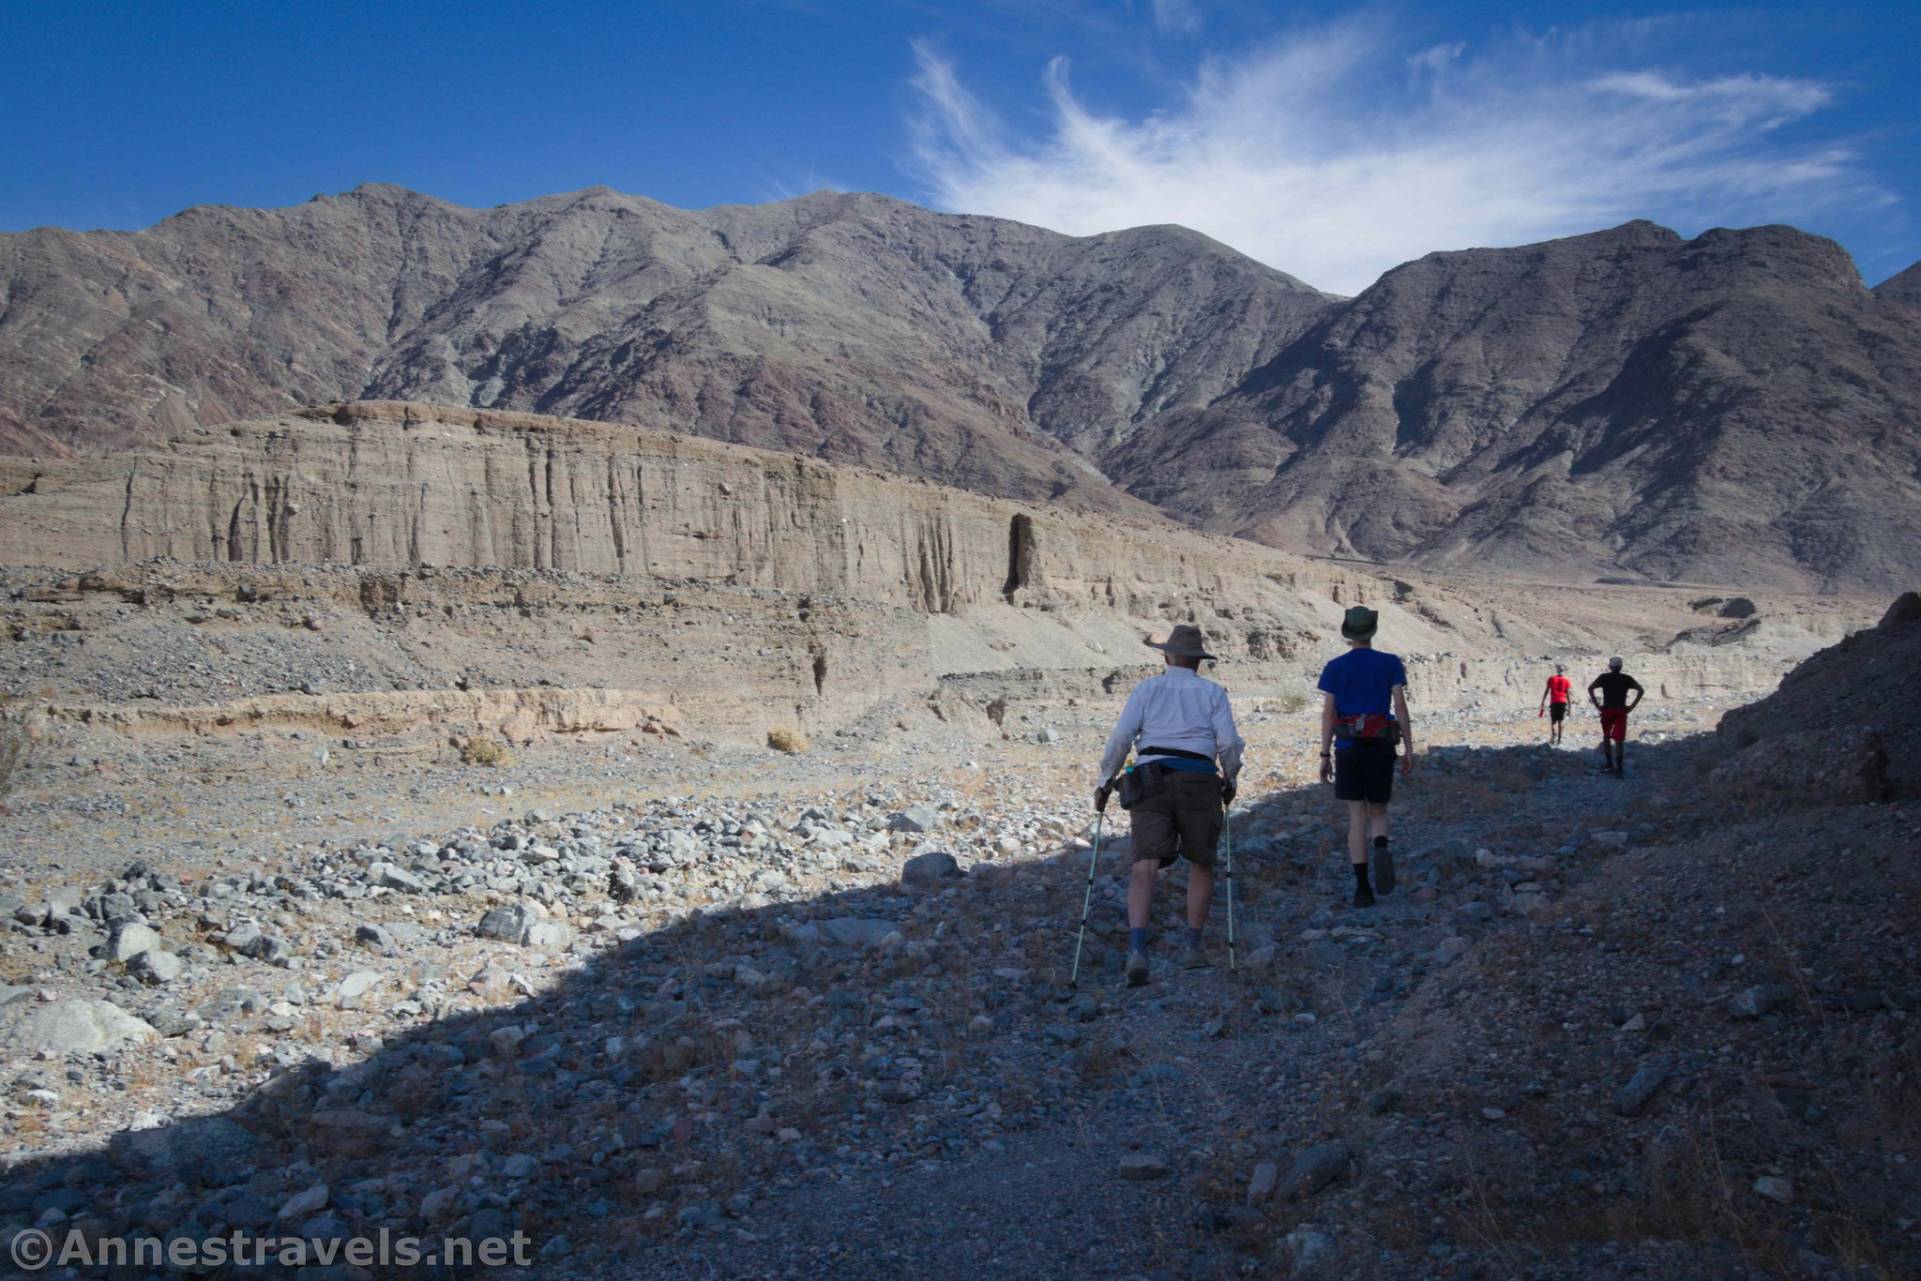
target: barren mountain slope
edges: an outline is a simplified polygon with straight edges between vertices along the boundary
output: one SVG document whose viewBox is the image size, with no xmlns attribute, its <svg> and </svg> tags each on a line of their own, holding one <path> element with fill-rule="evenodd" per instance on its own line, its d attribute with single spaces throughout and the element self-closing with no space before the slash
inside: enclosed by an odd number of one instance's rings
<svg viewBox="0 0 1921 1281">
<path fill-rule="evenodd" d="M 1872 292 L 1881 300 L 1899 303 L 1921 312 L 1921 262 L 1917 262 L 1874 287 Z"/>
<path fill-rule="evenodd" d="M 766 206 L 684 211 L 600 188 L 485 210 L 465 209 L 393 187 L 370 186 L 284 210 L 193 209 L 140 233 L 33 232 L 0 238 L 0 271 L 9 299 L 0 317 L 0 436 L 17 451 L 95 450 L 303 403 L 367 395 L 557 413 L 664 426 L 892 469 L 1019 497 L 1063 497 L 1114 510 L 1135 507 L 1050 435 L 1106 442 L 1167 407 L 1201 407 L 1270 357 L 1330 303 L 1308 287 L 1181 228 L 1147 228 L 1081 240 L 995 219 L 943 216 L 879 196 L 821 194 Z"/>
<path fill-rule="evenodd" d="M 1109 454 L 1107 471 L 1138 495 L 1213 529 L 1337 553 L 1581 574 L 1629 571 L 1654 578 L 1802 586 L 1899 583 L 1921 540 L 1921 335 L 1910 313 L 1866 291 L 1850 258 L 1835 244 L 1782 226 L 1707 233 L 1691 241 L 1641 221 L 1605 232 L 1520 248 L 1435 254 L 1399 268 L 1320 323 L 1229 397 L 1204 411 L 1171 415 Z"/>
</svg>

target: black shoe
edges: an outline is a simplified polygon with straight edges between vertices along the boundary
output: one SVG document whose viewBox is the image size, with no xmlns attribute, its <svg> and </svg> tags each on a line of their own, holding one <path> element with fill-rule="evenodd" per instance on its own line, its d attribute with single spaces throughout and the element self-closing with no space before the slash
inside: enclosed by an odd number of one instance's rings
<svg viewBox="0 0 1921 1281">
<path fill-rule="evenodd" d="M 1390 848 L 1385 846 L 1375 846 L 1372 852 L 1372 861 L 1374 887 L 1382 895 L 1390 895 L 1396 883 L 1393 859 Z"/>
<path fill-rule="evenodd" d="M 1353 899 L 1353 907 L 1360 909 L 1375 907 L 1375 896 L 1370 888 L 1363 886 L 1356 888 Z"/>
<path fill-rule="evenodd" d="M 1145 954 L 1138 950 L 1129 950 L 1126 961 L 1126 978 L 1128 986 L 1133 987 L 1144 986 L 1149 980 L 1149 966 Z"/>
</svg>

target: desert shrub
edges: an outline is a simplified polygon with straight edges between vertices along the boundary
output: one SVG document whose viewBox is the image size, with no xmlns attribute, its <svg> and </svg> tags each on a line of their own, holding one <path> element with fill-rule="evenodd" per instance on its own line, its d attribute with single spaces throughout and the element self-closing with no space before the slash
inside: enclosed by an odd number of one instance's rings
<svg viewBox="0 0 1921 1281">
<path fill-rule="evenodd" d="M 1307 695 L 1297 692 L 1291 692 L 1269 700 L 1268 710 L 1289 715 L 1297 714 L 1305 710 L 1308 705 Z"/>
<path fill-rule="evenodd" d="M 790 754 L 804 752 L 808 747 L 808 739 L 798 731 L 782 727 L 776 727 L 768 731 L 767 744 L 772 749 Z"/>
<path fill-rule="evenodd" d="M 484 736 L 475 736 L 465 741 L 459 750 L 463 764 L 500 768 L 511 766 L 514 761 L 506 746 L 496 739 Z"/>
</svg>

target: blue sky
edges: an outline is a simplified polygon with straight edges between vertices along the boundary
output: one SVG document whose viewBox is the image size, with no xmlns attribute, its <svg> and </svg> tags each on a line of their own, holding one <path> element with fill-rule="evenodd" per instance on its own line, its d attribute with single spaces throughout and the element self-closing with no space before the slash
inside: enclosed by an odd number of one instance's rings
<svg viewBox="0 0 1921 1281">
<path fill-rule="evenodd" d="M 1921 7 L 1911 3 L 1697 8 L 1531 4 L 1270 5 L 1234 0 L 911 0 L 877 5 L 798 0 L 680 3 L 107 4 L 0 0 L 0 226 L 140 227 L 192 204 L 282 205 L 370 181 L 394 182 L 465 204 L 486 205 L 600 184 L 686 206 L 779 198 L 824 186 L 877 190 L 940 207 L 1017 217 L 1079 233 L 1147 222 L 1183 221 L 1327 290 L 1355 292 L 1386 267 L 1431 249 L 1518 243 L 1649 216 L 1691 235 L 1709 226 L 1787 221 L 1841 240 L 1873 283 L 1921 257 L 1921 121 L 1911 66 L 1921 39 Z"/>
</svg>

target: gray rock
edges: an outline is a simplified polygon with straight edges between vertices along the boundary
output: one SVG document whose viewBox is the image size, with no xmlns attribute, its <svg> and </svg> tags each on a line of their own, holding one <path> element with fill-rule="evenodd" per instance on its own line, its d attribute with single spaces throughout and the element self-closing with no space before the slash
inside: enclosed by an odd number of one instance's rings
<svg viewBox="0 0 1921 1281">
<path fill-rule="evenodd" d="M 1451 965 L 1463 955 L 1470 947 L 1469 941 L 1456 935 L 1442 939 L 1436 948 L 1432 958 L 1435 965 L 1446 966 Z"/>
<path fill-rule="evenodd" d="M 1270 1161 L 1257 1164 L 1250 1179 L 1247 1195 L 1247 1205 L 1254 1206 L 1263 1204 L 1273 1196 L 1278 1184 L 1279 1175 L 1278 1166 Z"/>
<path fill-rule="evenodd" d="M 841 917 L 818 923 L 820 934 L 825 941 L 839 945 L 880 946 L 888 936 L 898 933 L 898 925 L 893 921 L 882 919 Z"/>
<path fill-rule="evenodd" d="M 1169 1174 L 1170 1168 L 1165 1158 L 1157 1154 L 1138 1152 L 1131 1152 L 1123 1155 L 1120 1159 L 1117 1172 L 1121 1178 L 1136 1181 L 1148 1181 L 1163 1178 Z"/>
<path fill-rule="evenodd" d="M 378 951 L 384 954 L 393 952 L 395 946 L 392 934 L 385 928 L 379 925 L 363 923 L 357 926 L 354 937 L 356 945 Z"/>
<path fill-rule="evenodd" d="M 1616 1090 L 1613 1101 L 1616 1113 L 1625 1117 L 1639 1117 L 1655 1094 L 1671 1075 L 1671 1068 L 1666 1058 L 1656 1057 L 1641 1064 L 1627 1082 Z"/>
<path fill-rule="evenodd" d="M 151 1026 L 107 1001 L 94 999 L 72 999 L 46 1003 L 19 1001 L 0 1007 L 0 1048 L 10 1057 L 30 1057 L 43 1051 L 55 1054 L 100 1053 L 153 1039 L 157 1034 Z"/>
<path fill-rule="evenodd" d="M 1795 1188 L 1791 1179 L 1777 1176 L 1762 1176 L 1753 1183 L 1753 1191 L 1762 1197 L 1781 1205 L 1788 1205 L 1793 1202 L 1795 1195 Z"/>
<path fill-rule="evenodd" d="M 264 937 L 263 932 L 257 924 L 246 922 L 232 927 L 221 937 L 221 942 L 231 949 L 245 954 Z"/>
<path fill-rule="evenodd" d="M 142 952 L 163 948 L 162 940 L 157 932 L 147 925 L 135 922 L 122 922 L 113 929 L 107 946 L 109 960 L 126 963 Z"/>
<path fill-rule="evenodd" d="M 259 1142 L 251 1132 L 227 1117 L 213 1116 L 180 1120 L 150 1129 L 125 1131 L 113 1137 L 109 1151 L 115 1163 L 125 1169 L 158 1178 L 175 1179 L 187 1176 L 201 1177 L 210 1171 L 229 1171 L 244 1175 L 258 1152 Z"/>
<path fill-rule="evenodd" d="M 1791 986 L 1780 984 L 1761 984 L 1746 989 L 1731 1000 L 1728 1007 L 1730 1017 L 1740 1020 L 1760 1018 L 1794 999 L 1795 991 Z"/>
<path fill-rule="evenodd" d="M 575 930 L 564 922 L 545 920 L 534 922 L 527 927 L 522 941 L 529 947 L 550 951 L 564 951 L 571 947 L 575 939 Z"/>
<path fill-rule="evenodd" d="M 417 875 L 391 863 L 376 863 L 368 871 L 377 884 L 386 888 L 408 893 L 423 893 L 427 888 L 426 882 Z"/>
<path fill-rule="evenodd" d="M 916 805 L 891 815 L 888 821 L 888 830 L 912 833 L 927 833 L 940 823 L 938 811 L 927 805 Z"/>
<path fill-rule="evenodd" d="M 327 1207 L 331 1191 L 325 1183 L 319 1183 L 292 1195 L 280 1208 L 276 1217 L 283 1220 L 294 1219 L 312 1215 Z"/>
<path fill-rule="evenodd" d="M 485 913 L 476 928 L 476 933 L 480 938 L 513 943 L 521 942 L 532 919 L 532 914 L 524 905 L 514 904 L 508 906 L 491 909 Z"/>
<path fill-rule="evenodd" d="M 1282 1181 L 1280 1190 L 1288 1199 L 1300 1199 L 1310 1196 L 1342 1176 L 1350 1160 L 1350 1151 L 1344 1140 L 1336 1139 L 1315 1145 L 1299 1153 Z"/>
<path fill-rule="evenodd" d="M 958 879 L 964 875 L 953 855 L 944 851 L 929 851 L 910 858 L 902 868 L 901 883 L 908 888 L 921 890 L 938 888 L 943 881 Z"/>
<path fill-rule="evenodd" d="M 1337 1265 L 1335 1246 L 1331 1238 L 1316 1228 L 1304 1226 L 1293 1230 L 1282 1241 L 1282 1252 L 1287 1264 L 1287 1275 L 1300 1281 L 1316 1281 L 1320 1278 L 1332 1275 Z"/>
<path fill-rule="evenodd" d="M 159 986 L 177 980 L 183 971 L 183 962 L 172 953 L 157 948 L 141 952 L 130 960 L 127 971 L 142 982 L 151 986 Z"/>
<path fill-rule="evenodd" d="M 368 998 L 381 987 L 384 981 L 382 976 L 375 971 L 362 969 L 350 973 L 336 986 L 334 995 L 338 1009 L 351 1010 L 363 1008 Z M 313 1206 L 317 1210 L 322 1206 Z"/>
</svg>

